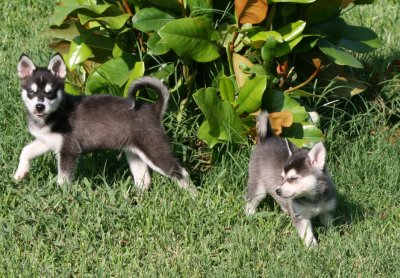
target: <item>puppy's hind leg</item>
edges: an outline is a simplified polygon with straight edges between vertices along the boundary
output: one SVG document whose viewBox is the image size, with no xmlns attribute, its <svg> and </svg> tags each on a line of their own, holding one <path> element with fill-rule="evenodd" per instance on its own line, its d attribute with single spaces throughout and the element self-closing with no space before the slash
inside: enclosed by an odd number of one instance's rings
<svg viewBox="0 0 400 278">
<path fill-rule="evenodd" d="M 175 180 L 181 188 L 189 191 L 192 196 L 197 196 L 197 190 L 191 183 L 188 172 L 181 166 L 173 156 L 171 152 L 168 140 L 163 140 L 158 143 L 156 148 L 147 145 L 142 148 L 135 147 L 132 151 L 138 155 L 142 161 L 146 163 L 150 168 L 159 173 L 165 176 L 167 176 Z"/>
<path fill-rule="evenodd" d="M 58 159 L 58 175 L 57 182 L 60 186 L 61 185 L 65 183 L 71 183 L 73 178 L 73 174 L 76 162 L 79 156 L 79 153 L 73 152 L 69 152 L 65 150 L 61 150 L 57 155 Z"/>
<path fill-rule="evenodd" d="M 247 204 L 246 202 L 245 213 L 247 215 L 253 215 L 256 211 L 256 209 L 261 201 L 266 197 L 267 193 L 265 187 L 261 184 L 250 177 L 248 184 L 246 196 Z"/>
<path fill-rule="evenodd" d="M 148 167 L 146 163 L 140 159 L 140 158 L 137 154 L 133 153 L 129 150 L 125 150 L 125 152 L 129 165 L 131 172 L 133 176 L 135 185 L 138 189 L 142 191 L 147 190 L 149 189 L 151 181 L 151 179 Z"/>
</svg>

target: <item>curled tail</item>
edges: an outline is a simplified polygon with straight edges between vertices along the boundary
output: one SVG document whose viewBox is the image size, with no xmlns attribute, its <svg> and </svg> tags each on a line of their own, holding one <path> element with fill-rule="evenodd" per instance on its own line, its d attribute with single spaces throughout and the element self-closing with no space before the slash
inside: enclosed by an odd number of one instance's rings
<svg viewBox="0 0 400 278">
<path fill-rule="evenodd" d="M 158 101 L 154 104 L 154 108 L 159 112 L 161 117 L 163 116 L 166 110 L 168 102 L 169 97 L 169 93 L 167 88 L 158 78 L 150 77 L 146 76 L 135 80 L 130 86 L 128 92 L 128 97 L 132 99 L 133 107 L 135 104 L 136 96 L 136 92 L 142 88 L 148 87 L 155 90 L 158 94 Z"/>
<path fill-rule="evenodd" d="M 258 118 L 257 126 L 257 130 L 259 142 L 263 142 L 274 135 L 269 119 L 269 115 L 267 111 L 266 110 L 262 110 L 259 115 Z"/>
</svg>

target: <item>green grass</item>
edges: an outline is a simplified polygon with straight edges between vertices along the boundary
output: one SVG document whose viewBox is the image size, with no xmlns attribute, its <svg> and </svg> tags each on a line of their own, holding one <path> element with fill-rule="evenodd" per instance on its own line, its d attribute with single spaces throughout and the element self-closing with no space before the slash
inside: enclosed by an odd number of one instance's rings
<svg viewBox="0 0 400 278">
<path fill-rule="evenodd" d="M 264 202 L 257 214 L 246 218 L 243 213 L 244 202 L 243 195 L 247 179 L 247 165 L 251 147 L 226 152 L 215 165 L 203 168 L 195 161 L 202 158 L 202 154 L 194 150 L 185 150 L 180 143 L 187 136 L 193 136 L 193 130 L 177 124 L 172 114 L 165 122 L 179 157 L 183 159 L 200 187 L 199 197 L 193 200 L 175 184 L 163 177 L 153 174 L 153 189 L 142 195 L 136 194 L 125 160 L 118 160 L 113 152 L 90 155 L 81 159 L 75 181 L 71 186 L 60 187 L 56 185 L 56 163 L 53 155 L 47 155 L 34 161 L 29 176 L 18 184 L 12 179 L 22 147 L 32 139 L 27 130 L 23 105 L 19 95 L 19 86 L 16 74 L 16 65 L 21 53 L 26 52 L 39 64 L 45 64 L 53 53 L 47 46 L 48 41 L 43 34 L 49 24 L 53 1 L 26 1 L 20 0 L 1 5 L 0 46 L 0 178 L 0 276 L 50 277 L 55 276 L 132 276 L 150 277 L 161 276 L 206 277 L 400 277 L 398 258 L 400 254 L 400 155 L 399 124 L 388 120 L 398 110 L 384 102 L 381 97 L 366 101 L 364 111 L 345 122 L 339 109 L 327 131 L 328 163 L 339 194 L 339 202 L 335 226 L 329 229 L 317 228 L 320 245 L 314 250 L 305 250 L 287 216 L 281 213 L 271 200 Z M 396 9 L 389 9 L 381 0 L 376 7 L 364 7 L 365 19 L 376 15 L 373 28 L 383 35 L 384 47 L 367 59 L 382 59 L 386 61 L 396 58 L 400 40 L 400 32 L 391 32 L 390 27 L 400 26 Z M 390 101 L 399 102 L 399 79 L 393 78 L 379 88 L 383 94 L 392 96 Z M 394 19 L 388 26 L 388 18 Z"/>
</svg>

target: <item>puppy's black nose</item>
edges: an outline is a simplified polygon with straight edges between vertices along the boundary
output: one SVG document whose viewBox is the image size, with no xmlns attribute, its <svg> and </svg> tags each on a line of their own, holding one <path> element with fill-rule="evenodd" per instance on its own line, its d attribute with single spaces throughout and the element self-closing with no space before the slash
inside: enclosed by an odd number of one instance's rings
<svg viewBox="0 0 400 278">
<path fill-rule="evenodd" d="M 281 196 L 281 192 L 282 193 L 280 188 L 276 189 L 276 194 L 279 196 Z"/>
<path fill-rule="evenodd" d="M 37 108 L 35 109 L 39 112 L 41 112 L 45 109 L 45 105 L 41 103 L 37 103 L 35 107 Z"/>
</svg>

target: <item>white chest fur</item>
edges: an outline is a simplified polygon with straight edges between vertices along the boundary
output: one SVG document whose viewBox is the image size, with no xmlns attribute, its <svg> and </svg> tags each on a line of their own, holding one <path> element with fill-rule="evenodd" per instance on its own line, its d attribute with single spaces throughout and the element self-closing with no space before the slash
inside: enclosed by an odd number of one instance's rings
<svg viewBox="0 0 400 278">
<path fill-rule="evenodd" d="M 296 214 L 298 214 L 310 219 L 324 213 L 332 212 L 334 209 L 336 205 L 336 201 L 333 197 L 332 199 L 325 202 L 320 202 L 312 204 L 301 204 L 294 202 L 293 204 L 293 208 Z"/>
<path fill-rule="evenodd" d="M 36 126 L 32 125 L 29 128 L 30 133 L 38 140 L 39 140 L 46 144 L 49 148 L 55 152 L 59 152 L 62 146 L 63 140 L 63 136 L 57 133 L 51 132 L 50 127 L 46 126 L 40 128 Z"/>
</svg>

